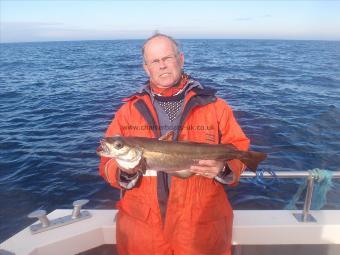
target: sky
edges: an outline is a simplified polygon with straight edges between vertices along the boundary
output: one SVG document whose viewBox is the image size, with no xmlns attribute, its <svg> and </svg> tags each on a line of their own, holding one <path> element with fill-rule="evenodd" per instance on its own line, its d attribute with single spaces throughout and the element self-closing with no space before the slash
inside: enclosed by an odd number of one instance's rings
<svg viewBox="0 0 340 255">
<path fill-rule="evenodd" d="M 11 42 L 58 41 L 81 40 L 143 39 L 150 36 L 156 31 L 168 34 L 178 39 L 204 38 L 239 39 L 282 39 L 305 40 L 340 40 L 340 0 L 289 0 L 281 1 L 277 0 L 249 1 L 243 0 L 233 1 L 229 0 L 209 1 L 181 1 L 177 0 L 169 1 L 155 0 L 151 1 L 135 0 L 118 1 L 114 0 L 85 0 L 81 1 L 69 0 L 0 0 L 0 43 Z"/>
</svg>

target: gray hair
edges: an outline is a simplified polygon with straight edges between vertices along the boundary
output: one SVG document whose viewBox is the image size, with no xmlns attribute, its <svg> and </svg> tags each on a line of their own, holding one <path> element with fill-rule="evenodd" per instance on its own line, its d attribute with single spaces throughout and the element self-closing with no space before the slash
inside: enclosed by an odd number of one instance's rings
<svg viewBox="0 0 340 255">
<path fill-rule="evenodd" d="M 143 45 L 142 52 L 143 57 L 144 59 L 145 48 L 146 44 L 153 39 L 159 37 L 167 38 L 168 39 L 172 42 L 175 47 L 176 53 L 179 54 L 180 52 L 180 47 L 178 42 L 170 36 L 168 36 L 168 35 L 156 32 L 156 33 L 152 35 L 152 36 L 147 39 L 146 40 Z"/>
</svg>

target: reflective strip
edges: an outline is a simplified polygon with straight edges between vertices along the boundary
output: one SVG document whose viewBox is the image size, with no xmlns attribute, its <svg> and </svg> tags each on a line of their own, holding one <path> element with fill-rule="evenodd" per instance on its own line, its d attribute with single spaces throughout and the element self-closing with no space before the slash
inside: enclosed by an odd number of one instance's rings
<svg viewBox="0 0 340 255">
<path fill-rule="evenodd" d="M 146 172 L 142 175 L 145 176 L 157 176 L 157 171 L 153 170 L 146 170 Z"/>
<path fill-rule="evenodd" d="M 108 161 L 106 163 L 104 167 L 104 173 L 107 181 L 109 182 L 109 178 L 107 177 L 109 177 L 108 172 L 108 164 L 113 160 L 115 160 L 113 158 Z"/>
<path fill-rule="evenodd" d="M 218 177 L 220 176 L 215 176 L 214 179 L 223 184 L 231 185 L 229 184 L 233 183 L 234 174 L 230 174 L 226 177 L 224 178 Z"/>
<path fill-rule="evenodd" d="M 242 164 L 241 174 L 246 168 L 246 165 L 244 164 Z"/>
</svg>

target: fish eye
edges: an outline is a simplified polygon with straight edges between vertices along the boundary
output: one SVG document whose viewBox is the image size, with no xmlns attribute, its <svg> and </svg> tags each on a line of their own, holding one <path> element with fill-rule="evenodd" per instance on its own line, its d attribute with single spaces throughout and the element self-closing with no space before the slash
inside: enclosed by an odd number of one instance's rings
<svg viewBox="0 0 340 255">
<path fill-rule="evenodd" d="M 116 141 L 114 145 L 115 148 L 119 150 L 120 149 L 123 147 L 123 143 L 120 141 Z"/>
</svg>

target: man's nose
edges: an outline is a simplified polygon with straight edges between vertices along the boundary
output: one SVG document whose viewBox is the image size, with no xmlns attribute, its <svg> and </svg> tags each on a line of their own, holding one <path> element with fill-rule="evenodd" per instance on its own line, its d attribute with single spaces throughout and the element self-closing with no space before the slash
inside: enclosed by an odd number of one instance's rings
<svg viewBox="0 0 340 255">
<path fill-rule="evenodd" d="M 159 68 L 162 69 L 166 68 L 167 66 L 164 60 L 160 60 L 159 63 Z"/>
</svg>

